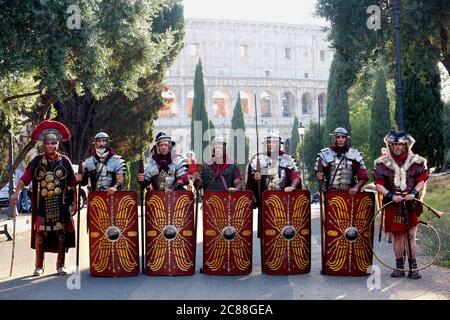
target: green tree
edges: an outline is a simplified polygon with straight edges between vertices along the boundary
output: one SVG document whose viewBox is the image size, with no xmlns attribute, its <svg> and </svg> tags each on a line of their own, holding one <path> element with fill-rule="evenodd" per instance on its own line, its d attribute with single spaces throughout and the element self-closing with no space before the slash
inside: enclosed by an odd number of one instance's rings
<svg viewBox="0 0 450 320">
<path fill-rule="evenodd" d="M 297 149 L 300 143 L 300 138 L 298 130 L 299 124 L 299 122 L 297 116 L 295 116 L 292 129 L 291 131 L 290 150 L 288 150 L 286 151 L 295 157 L 293 158 L 299 159 L 299 154 L 297 153 Z"/>
<path fill-rule="evenodd" d="M 3 81 L 12 75 L 26 79 L 33 79 L 35 83 L 31 86 L 25 87 L 23 92 L 15 91 L 2 99 L 3 105 L 25 98 L 36 96 L 36 105 L 32 113 L 11 112 L 6 116 L 16 118 L 25 115 L 24 122 L 33 126 L 44 119 L 57 114 L 50 109 L 56 103 L 71 97 L 75 91 L 79 97 L 87 93 L 100 100 L 113 92 L 119 92 L 130 99 L 136 99 L 141 92 L 146 91 L 145 81 L 157 73 L 159 67 L 171 53 L 174 47 L 180 46 L 176 42 L 178 30 L 166 29 L 162 33 L 154 32 L 153 27 L 157 27 L 158 19 L 166 9 L 182 4 L 180 0 L 167 0 L 130 2 L 123 0 L 115 1 L 114 5 L 106 1 L 90 2 L 76 0 L 70 3 L 79 7 L 82 17 L 80 29 L 69 29 L 66 23 L 72 14 L 67 12 L 68 3 L 62 2 L 23 1 L 13 0 L 0 2 L 0 27 L 2 31 L 0 35 L 0 77 Z M 14 168 L 18 166 L 28 152 L 34 145 L 34 141 L 25 141 L 14 162 Z M 1 186 L 10 177 L 11 171 L 0 182 Z"/>
<path fill-rule="evenodd" d="M 431 65 L 428 70 L 423 70 L 419 73 L 413 69 L 414 66 L 407 64 L 405 70 L 406 76 L 404 81 L 405 89 L 405 130 L 415 138 L 416 142 L 412 150 L 427 158 L 429 167 L 435 167 L 439 170 L 444 164 L 444 160 L 445 144 L 443 132 L 443 105 L 440 94 L 440 75 L 436 65 Z"/>
<path fill-rule="evenodd" d="M 163 104 L 161 93 L 164 89 L 162 83 L 166 70 L 172 63 L 182 46 L 182 39 L 184 34 L 183 9 L 180 3 L 164 9 L 153 21 L 152 26 L 154 37 L 165 34 L 169 30 L 176 31 L 173 46 L 156 68 L 156 72 L 147 78 L 139 81 L 139 92 L 136 98 L 130 99 L 122 92 L 115 90 L 98 100 L 88 91 L 82 97 L 75 92 L 68 98 L 63 101 L 56 103 L 55 107 L 58 111 L 57 120 L 67 124 L 69 128 L 78 138 L 63 144 L 65 151 L 74 162 L 84 159 L 94 136 L 99 130 L 104 130 L 112 137 L 114 149 L 128 160 L 137 160 L 153 138 L 153 121 L 158 117 L 158 110 Z"/>
<path fill-rule="evenodd" d="M 248 161 L 249 154 L 249 150 L 248 139 L 245 132 L 246 128 L 241 104 L 240 93 L 238 93 L 236 103 L 233 112 L 232 120 L 231 125 L 231 132 L 230 139 L 228 143 L 228 155 L 232 157 L 233 161 L 237 164 L 240 170 L 242 178 L 245 176 L 245 167 Z"/>
<path fill-rule="evenodd" d="M 336 127 L 343 127 L 347 129 L 349 133 L 351 132 L 348 99 L 348 90 L 353 80 L 351 67 L 352 67 L 350 62 L 343 60 L 342 56 L 338 53 L 336 53 L 332 62 L 328 84 L 328 96 L 326 109 L 327 115 L 325 123 L 325 133 L 332 133 Z"/>
<path fill-rule="evenodd" d="M 297 152 L 301 154 L 303 153 L 306 167 L 308 186 L 310 191 L 314 192 L 318 190 L 318 185 L 317 181 L 315 177 L 314 166 L 317 156 L 319 152 L 322 148 L 322 144 L 319 138 L 319 128 L 323 132 L 324 130 L 324 126 L 325 125 L 321 124 L 320 128 L 318 122 L 311 122 L 308 129 L 305 133 L 304 140 L 304 149 L 301 153 L 301 145 L 298 146 Z"/>
<path fill-rule="evenodd" d="M 444 139 L 446 147 L 446 155 L 445 159 L 446 163 L 446 167 L 449 168 L 450 166 L 450 101 L 449 101 L 444 104 L 444 126 L 443 130 L 444 134 Z"/>
<path fill-rule="evenodd" d="M 383 139 L 391 127 L 390 108 L 390 103 L 387 92 L 386 85 L 386 79 L 384 74 L 381 70 L 376 76 L 375 86 L 373 92 L 373 101 L 371 115 L 370 146 L 369 156 L 371 161 L 366 165 L 370 164 L 381 155 L 381 150 L 385 145 Z"/>
<path fill-rule="evenodd" d="M 212 141 L 216 136 L 216 133 L 214 124 L 213 124 L 212 120 L 209 120 L 209 130 L 211 138 Z"/>
<path fill-rule="evenodd" d="M 396 56 L 395 55 L 395 32 L 392 5 L 392 1 L 387 1 L 353 0 L 344 1 L 338 0 L 318 0 L 316 7 L 318 15 L 327 19 L 332 23 L 329 36 L 332 46 L 341 57 L 341 61 L 349 61 L 347 76 L 352 84 L 358 73 L 365 74 L 373 63 L 378 59 L 380 55 L 385 56 L 388 63 L 388 78 L 394 78 Z M 409 65 L 415 65 L 409 68 L 422 79 L 428 78 L 439 61 L 442 63 L 448 72 L 450 68 L 450 50 L 448 50 L 448 40 L 450 21 L 449 0 L 410 0 L 401 2 L 401 56 L 404 68 L 404 77 L 409 77 L 407 69 Z M 424 153 L 429 157 L 429 163 L 436 163 L 438 167 L 442 162 L 441 141 L 434 139 L 427 141 L 425 135 L 420 135 L 418 139 L 424 139 L 421 143 L 428 144 L 428 151 Z M 373 30 L 367 27 L 367 21 L 370 14 L 366 13 L 367 8 L 376 3 L 381 10 L 381 30 Z M 438 130 L 443 127 L 430 126 L 427 121 L 418 121 L 414 125 L 410 123 L 410 127 L 417 132 L 425 133 L 431 127 Z M 442 107 L 437 103 L 433 103 L 430 108 L 436 107 L 438 110 L 428 109 L 435 123 L 441 123 L 442 119 L 437 119 L 438 116 L 442 116 Z M 405 102 L 404 114 L 417 119 L 423 114 L 410 113 L 411 109 Z M 406 122 L 410 120 L 405 119 L 405 128 L 409 130 Z M 406 97 L 406 78 L 405 80 L 405 101 Z M 345 90 L 347 81 L 342 86 Z M 437 144 L 430 146 L 430 141 Z M 329 93 L 330 101 L 333 95 Z M 438 132 L 437 137 L 443 136 Z M 330 76 L 331 83 L 333 71 Z"/>
<path fill-rule="evenodd" d="M 210 142 L 208 113 L 207 113 L 205 100 L 204 85 L 202 66 L 201 58 L 199 60 L 195 68 L 194 89 L 194 95 L 192 108 L 191 131 L 191 149 L 195 151 L 198 160 L 202 162 L 203 153 L 207 148 Z M 199 142 L 199 146 L 201 146 L 201 150 L 196 150 L 195 145 L 196 147 L 195 140 L 200 138 L 201 144 Z M 196 132 L 196 128 L 195 126 L 196 122 L 201 124 L 201 132 Z"/>
</svg>

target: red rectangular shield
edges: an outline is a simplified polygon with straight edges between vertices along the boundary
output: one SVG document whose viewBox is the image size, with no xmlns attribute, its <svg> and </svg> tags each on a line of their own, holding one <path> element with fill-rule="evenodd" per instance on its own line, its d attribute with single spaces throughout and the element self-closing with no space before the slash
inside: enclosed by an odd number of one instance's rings
<svg viewBox="0 0 450 320">
<path fill-rule="evenodd" d="M 151 191 L 146 193 L 145 200 L 145 205 L 146 213 L 145 217 L 146 235 L 146 273 L 149 275 L 193 275 L 195 272 L 195 258 L 196 250 L 194 220 L 194 199 L 192 191 L 174 191 L 170 193 L 166 193 L 163 191 Z"/>
<path fill-rule="evenodd" d="M 353 276 L 358 276 L 367 275 L 372 264 L 373 254 L 372 250 L 374 230 L 374 223 L 375 195 L 371 192 L 359 192 L 352 198 L 347 191 L 331 191 L 326 193 L 324 233 L 325 240 L 324 257 L 322 264 L 322 273 L 328 275 Z"/>
<path fill-rule="evenodd" d="M 136 192 L 129 192 L 121 191 L 116 193 L 112 196 L 108 196 L 106 192 L 90 192 L 88 198 L 89 232 L 90 264 L 90 272 L 92 276 L 103 277 L 116 277 L 137 275 L 139 272 L 139 248 L 138 225 L 137 200 Z"/>
<path fill-rule="evenodd" d="M 266 274 L 275 275 L 289 275 L 310 273 L 311 265 L 311 217 L 310 194 L 309 190 L 296 190 L 289 193 L 282 191 L 263 191 L 263 216 L 262 257 L 262 272 Z"/>
<path fill-rule="evenodd" d="M 252 255 L 253 223 L 253 195 L 251 191 L 239 191 L 231 193 L 226 191 L 205 191 L 203 205 L 203 270 L 206 274 L 215 275 L 242 275 L 251 273 L 252 269 Z"/>
</svg>

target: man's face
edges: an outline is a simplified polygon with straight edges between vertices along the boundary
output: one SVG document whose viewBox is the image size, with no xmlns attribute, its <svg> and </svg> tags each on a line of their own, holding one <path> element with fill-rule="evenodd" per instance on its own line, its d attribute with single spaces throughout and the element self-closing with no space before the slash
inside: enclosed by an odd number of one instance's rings
<svg viewBox="0 0 450 320">
<path fill-rule="evenodd" d="M 57 141 L 48 141 L 43 143 L 44 151 L 45 154 L 50 154 L 48 155 L 55 154 L 59 144 Z"/>
<path fill-rule="evenodd" d="M 159 152 L 163 155 L 167 155 L 169 152 L 169 142 L 165 141 L 161 141 L 163 142 L 160 142 L 158 146 L 159 146 Z"/>
<path fill-rule="evenodd" d="M 391 149 L 393 154 L 397 156 L 401 155 L 402 153 L 406 152 L 406 144 L 402 143 L 394 142 L 393 144 L 392 142 L 392 147 Z"/>
<path fill-rule="evenodd" d="M 223 146 L 221 145 L 215 145 L 214 148 L 214 154 L 216 158 L 222 158 L 223 156 Z"/>
<path fill-rule="evenodd" d="M 279 151 L 279 142 L 275 140 L 268 140 L 267 143 L 267 149 L 268 153 L 274 153 Z"/>
<path fill-rule="evenodd" d="M 336 135 L 335 137 L 336 141 L 336 145 L 341 148 L 345 146 L 347 140 L 347 136 L 343 135 Z"/>
<path fill-rule="evenodd" d="M 100 138 L 95 140 L 96 148 L 99 149 L 105 148 L 107 144 L 108 140 L 107 138 Z"/>
</svg>

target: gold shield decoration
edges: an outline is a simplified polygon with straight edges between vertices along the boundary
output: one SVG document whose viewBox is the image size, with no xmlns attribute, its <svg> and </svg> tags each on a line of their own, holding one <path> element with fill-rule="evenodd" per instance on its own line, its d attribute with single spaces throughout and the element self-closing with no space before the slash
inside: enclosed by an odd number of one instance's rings
<svg viewBox="0 0 450 320">
<path fill-rule="evenodd" d="M 137 275 L 139 272 L 139 249 L 138 228 L 137 197 L 135 192 L 122 192 L 117 192 L 112 196 L 108 196 L 106 192 L 90 192 L 88 199 L 89 229 L 90 265 L 90 272 L 92 276 L 115 277 Z"/>
<path fill-rule="evenodd" d="M 358 192 L 355 196 L 351 197 L 348 192 L 340 191 L 331 191 L 326 193 L 325 214 L 325 242 L 323 268 L 322 273 L 329 275 L 353 276 L 366 275 L 369 273 L 369 268 L 372 264 L 373 256 L 372 248 L 374 231 L 374 222 L 375 196 L 373 192 Z"/>
<path fill-rule="evenodd" d="M 263 191 L 263 229 L 262 246 L 263 254 L 262 269 L 264 274 L 279 275 L 288 275 L 309 273 L 311 266 L 311 219 L 310 192 L 307 190 L 299 190 L 288 193 L 281 191 Z"/>
<path fill-rule="evenodd" d="M 207 191 L 204 193 L 203 222 L 203 269 L 205 273 L 213 275 L 241 275 L 251 273 L 252 267 L 252 241 L 253 233 L 252 229 L 253 213 L 252 192 L 248 191 L 239 191 L 231 193 L 224 191 Z"/>
<path fill-rule="evenodd" d="M 195 272 L 195 258 L 196 250 L 194 222 L 193 195 L 192 191 L 174 191 L 170 193 L 166 193 L 163 191 L 151 191 L 146 194 L 145 200 L 146 216 L 145 214 L 146 236 L 146 273 L 149 275 L 193 275 Z"/>
</svg>

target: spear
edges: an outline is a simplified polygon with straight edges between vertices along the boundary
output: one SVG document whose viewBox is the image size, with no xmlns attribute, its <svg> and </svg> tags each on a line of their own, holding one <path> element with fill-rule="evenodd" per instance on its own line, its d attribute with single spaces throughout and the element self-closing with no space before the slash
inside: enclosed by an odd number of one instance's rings
<svg viewBox="0 0 450 320">
<path fill-rule="evenodd" d="M 80 180 L 78 187 L 78 207 L 77 212 L 78 210 L 77 225 L 77 234 L 76 239 L 77 237 L 76 252 L 76 269 L 78 273 L 79 267 L 79 263 L 80 243 L 80 229 L 81 209 L 81 182 Z M 82 175 L 83 174 L 82 161 L 79 161 L 78 168 L 78 174 Z"/>
<path fill-rule="evenodd" d="M 11 259 L 10 272 L 9 277 L 11 277 L 13 272 L 13 267 L 15 251 L 16 231 L 16 206 L 13 206 L 12 210 L 13 218 L 13 244 L 12 248 Z"/>
<path fill-rule="evenodd" d="M 261 202 L 261 180 L 259 180 L 257 184 L 257 198 L 258 222 L 258 229 L 257 233 L 258 237 L 262 239 L 262 214 L 260 206 Z M 256 142 L 257 142 L 256 146 L 257 150 L 256 159 L 256 172 L 260 173 L 261 172 L 261 168 L 259 158 L 259 147 L 258 126 L 258 114 L 257 110 L 256 93 L 255 95 L 255 116 L 256 138 Z"/>
<path fill-rule="evenodd" d="M 323 222 L 324 224 L 323 211 L 323 203 L 322 205 L 323 197 L 323 179 L 319 181 L 319 194 L 320 214 L 320 224 L 321 244 L 321 252 L 322 272 L 324 269 L 324 229 Z M 321 159 L 319 159 L 318 162 L 318 172 L 323 173 L 323 167 Z"/>
<path fill-rule="evenodd" d="M 145 262 L 145 232 L 144 205 L 144 184 L 142 181 L 140 184 L 140 195 L 141 217 L 141 241 L 142 269 L 142 273 L 145 273 L 146 269 Z M 139 172 L 140 174 L 144 174 L 144 165 L 143 160 L 141 155 L 141 159 L 139 161 Z"/>
</svg>

